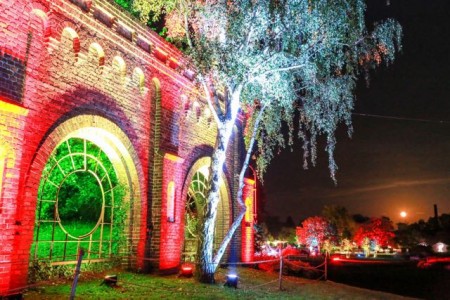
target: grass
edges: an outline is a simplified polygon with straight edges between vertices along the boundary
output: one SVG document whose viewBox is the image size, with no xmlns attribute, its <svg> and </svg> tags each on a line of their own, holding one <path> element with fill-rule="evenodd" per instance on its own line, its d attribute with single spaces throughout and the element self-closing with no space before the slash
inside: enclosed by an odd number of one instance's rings
<svg viewBox="0 0 450 300">
<path fill-rule="evenodd" d="M 83 238 L 79 243 L 77 239 L 68 237 L 66 243 L 66 235 L 57 223 L 55 225 L 54 238 L 52 254 L 53 261 L 71 260 L 75 260 L 77 255 L 78 245 L 87 250 L 89 247 L 90 236 Z M 102 243 L 101 257 L 109 257 L 109 241 L 111 233 L 109 225 L 105 225 L 103 232 L 103 242 L 100 242 L 101 233 L 100 226 L 92 233 L 92 241 L 90 252 L 90 259 L 99 258 L 100 243 Z M 39 236 L 39 245 L 37 256 L 39 258 L 49 258 L 50 248 L 52 244 L 52 239 L 53 223 L 44 223 L 40 225 Z M 95 223 L 81 222 L 76 222 L 74 221 L 65 223 L 65 229 L 75 236 L 87 233 L 94 228 Z M 32 256 L 34 257 L 35 242 L 33 242 L 32 248 Z M 113 247 L 113 254 L 117 249 L 117 247 Z"/>
<path fill-rule="evenodd" d="M 79 283 L 76 292 L 76 299 L 200 299 L 353 299 L 406 299 L 405 297 L 348 286 L 328 281 L 317 281 L 294 277 L 284 276 L 282 282 L 283 290 L 278 290 L 278 274 L 264 272 L 248 268 L 238 268 L 239 280 L 238 289 L 223 287 L 227 270 L 219 268 L 216 278 L 217 284 L 211 285 L 197 283 L 193 278 L 180 278 L 174 275 L 170 276 L 160 276 L 134 273 L 118 270 L 110 274 L 117 274 L 119 281 L 118 287 L 113 288 L 100 284 L 105 273 L 92 274 L 84 273 L 80 276 Z M 70 294 L 71 282 L 67 281 L 44 283 L 24 294 L 25 299 L 55 299 L 68 298 Z"/>
</svg>

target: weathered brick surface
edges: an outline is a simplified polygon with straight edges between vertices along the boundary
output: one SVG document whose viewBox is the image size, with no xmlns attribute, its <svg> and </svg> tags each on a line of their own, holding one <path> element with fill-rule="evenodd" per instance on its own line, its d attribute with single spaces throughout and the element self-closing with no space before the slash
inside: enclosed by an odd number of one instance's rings
<svg viewBox="0 0 450 300">
<path fill-rule="evenodd" d="M 128 223 L 132 229 L 128 233 L 130 265 L 135 268 L 142 268 L 147 258 L 160 268 L 175 268 L 179 265 L 184 229 L 184 212 L 188 175 L 196 161 L 211 154 L 216 132 L 203 100 L 186 96 L 192 94 L 193 84 L 189 79 L 191 72 L 183 67 L 184 61 L 180 52 L 106 0 L 0 0 L 0 168 L 0 232 L 0 296 L 26 285 L 30 247 L 32 242 L 38 189 L 42 171 L 51 153 L 61 141 L 74 134 L 82 135 L 81 128 L 94 127 L 100 132 L 107 132 L 103 138 L 113 144 L 123 161 L 121 167 L 129 183 L 130 211 Z M 235 197 L 237 185 L 236 173 L 241 160 L 239 149 L 241 142 L 231 144 L 227 162 L 229 167 L 225 173 L 229 198 Z M 164 222 L 166 189 L 170 180 L 176 181 L 175 222 Z M 229 222 L 236 213 L 231 202 L 225 206 Z M 183 159 L 175 163 L 162 159 L 167 152 Z M 226 227 L 226 222 L 219 226 Z"/>
</svg>

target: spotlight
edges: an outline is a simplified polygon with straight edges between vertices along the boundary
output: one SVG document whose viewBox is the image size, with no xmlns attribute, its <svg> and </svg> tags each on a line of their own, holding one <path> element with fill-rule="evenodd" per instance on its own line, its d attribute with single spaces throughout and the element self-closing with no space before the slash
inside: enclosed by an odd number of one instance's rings
<svg viewBox="0 0 450 300">
<path fill-rule="evenodd" d="M 188 277 L 192 277 L 193 275 L 193 269 L 192 265 L 185 264 L 181 266 L 180 275 L 178 276 Z"/>
<path fill-rule="evenodd" d="M 106 285 L 110 287 L 116 287 L 117 285 L 118 280 L 118 276 L 116 275 L 106 275 L 101 285 L 105 284 Z"/>
<path fill-rule="evenodd" d="M 223 285 L 229 287 L 234 287 L 236 290 L 238 283 L 238 276 L 235 274 L 229 274 L 227 275 L 226 276 L 226 283 Z"/>
</svg>

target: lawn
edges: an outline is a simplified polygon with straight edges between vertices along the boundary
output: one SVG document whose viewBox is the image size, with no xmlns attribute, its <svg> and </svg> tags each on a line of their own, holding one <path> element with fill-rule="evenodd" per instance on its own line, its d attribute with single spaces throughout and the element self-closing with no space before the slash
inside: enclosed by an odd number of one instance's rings
<svg viewBox="0 0 450 300">
<path fill-rule="evenodd" d="M 216 277 L 217 285 L 208 285 L 196 283 L 193 278 L 181 278 L 174 275 L 170 276 L 160 276 L 144 274 L 139 274 L 123 271 L 112 272 L 118 275 L 119 282 L 118 287 L 112 288 L 105 285 L 100 285 L 103 277 L 106 273 L 93 274 L 83 273 L 80 278 L 76 293 L 76 299 L 206 299 L 365 299 L 409 299 L 400 296 L 353 287 L 328 281 L 318 281 L 286 276 L 283 276 L 282 291 L 278 290 L 278 274 L 264 272 L 248 268 L 238 268 L 238 273 L 240 278 L 238 289 L 224 287 L 226 269 L 219 269 Z M 24 295 L 25 299 L 55 299 L 68 298 L 70 294 L 71 282 L 47 282 L 27 291 Z"/>
</svg>

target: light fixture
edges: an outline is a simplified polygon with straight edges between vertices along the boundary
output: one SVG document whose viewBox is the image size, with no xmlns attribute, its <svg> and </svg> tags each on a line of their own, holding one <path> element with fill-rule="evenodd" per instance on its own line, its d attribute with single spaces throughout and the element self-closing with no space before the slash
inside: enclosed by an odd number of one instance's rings
<svg viewBox="0 0 450 300">
<path fill-rule="evenodd" d="M 116 275 L 106 275 L 101 285 L 105 284 L 106 285 L 110 287 L 114 287 L 117 286 L 118 278 L 118 276 Z"/>
<path fill-rule="evenodd" d="M 181 266 L 180 275 L 178 276 L 188 277 L 192 277 L 193 275 L 193 266 L 188 264 L 184 264 Z"/>
<path fill-rule="evenodd" d="M 227 275 L 226 276 L 226 281 L 224 285 L 225 286 L 230 287 L 234 287 L 236 290 L 238 283 L 238 276 L 235 274 L 229 274 Z"/>
</svg>

